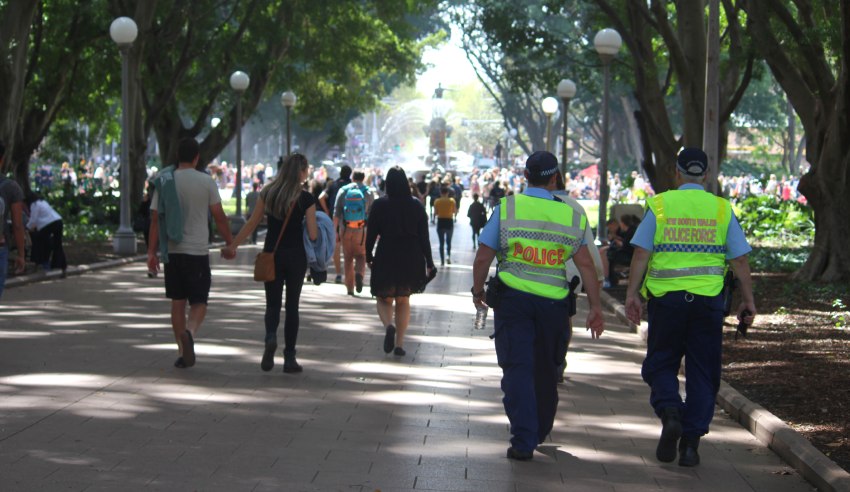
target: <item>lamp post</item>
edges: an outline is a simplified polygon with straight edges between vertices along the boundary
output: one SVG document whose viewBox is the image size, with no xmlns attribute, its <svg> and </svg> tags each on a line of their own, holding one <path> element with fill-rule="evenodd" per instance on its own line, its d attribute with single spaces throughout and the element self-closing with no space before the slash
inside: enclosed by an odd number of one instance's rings
<svg viewBox="0 0 850 492">
<path fill-rule="evenodd" d="M 603 63 L 604 73 L 603 118 L 603 134 L 602 155 L 598 171 L 599 187 L 599 218 L 597 228 L 597 236 L 600 241 L 605 239 L 606 224 L 607 220 L 608 185 L 607 181 L 609 136 L 608 122 L 609 116 L 609 107 L 610 63 L 618 52 L 622 43 L 621 37 L 617 31 L 608 27 L 599 31 L 594 38 L 594 46 Z"/>
<path fill-rule="evenodd" d="M 122 128 L 120 178 L 120 225 L 113 238 L 113 246 L 115 253 L 123 255 L 136 254 L 136 237 L 130 225 L 130 195 L 131 191 L 129 161 L 130 129 L 131 122 L 129 98 L 129 51 L 138 34 L 137 24 L 129 17 L 118 17 L 110 24 L 110 35 L 113 41 L 118 45 L 122 59 Z"/>
<path fill-rule="evenodd" d="M 568 112 L 570 100 L 576 95 L 576 86 L 574 82 L 568 79 L 562 79 L 559 83 L 557 89 L 557 93 L 563 104 L 562 148 L 561 173 L 562 177 L 566 176 L 567 158 L 567 139 L 568 117 Z"/>
<path fill-rule="evenodd" d="M 542 108 L 547 117 L 546 134 L 546 151 L 551 151 L 551 130 L 552 116 L 558 109 L 558 104 L 557 100 L 553 97 L 545 97 L 542 102 Z"/>
<path fill-rule="evenodd" d="M 242 194 L 242 158 L 241 154 L 242 146 L 242 94 L 248 88 L 250 81 L 249 76 L 245 73 L 241 71 L 235 71 L 230 77 L 230 86 L 236 93 L 236 123 L 237 127 L 236 138 L 236 181 L 235 185 L 236 205 L 236 212 L 231 221 L 231 227 L 233 232 L 237 232 L 244 225 L 245 220 L 242 214 L 241 200 Z"/>
<path fill-rule="evenodd" d="M 296 104 L 297 99 L 295 94 L 291 91 L 286 91 L 281 96 L 281 104 L 286 108 L 286 130 L 287 136 L 286 151 L 287 155 L 291 154 L 291 129 L 290 120 L 292 107 Z"/>
<path fill-rule="evenodd" d="M 510 127 L 509 132 L 510 138 L 507 150 L 506 149 L 508 159 L 509 159 L 508 165 L 509 169 L 514 165 L 511 159 L 511 152 L 513 144 L 516 140 L 518 132 L 516 128 Z"/>
</svg>

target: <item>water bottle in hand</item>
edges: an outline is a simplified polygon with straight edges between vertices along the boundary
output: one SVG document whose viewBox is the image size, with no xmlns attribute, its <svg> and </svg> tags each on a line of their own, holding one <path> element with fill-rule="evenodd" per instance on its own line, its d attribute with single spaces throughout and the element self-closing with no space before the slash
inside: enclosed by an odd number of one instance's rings
<svg viewBox="0 0 850 492">
<path fill-rule="evenodd" d="M 481 330 L 485 329 L 487 315 L 488 313 L 488 306 L 476 307 L 476 313 L 474 323 L 474 330 Z"/>
</svg>

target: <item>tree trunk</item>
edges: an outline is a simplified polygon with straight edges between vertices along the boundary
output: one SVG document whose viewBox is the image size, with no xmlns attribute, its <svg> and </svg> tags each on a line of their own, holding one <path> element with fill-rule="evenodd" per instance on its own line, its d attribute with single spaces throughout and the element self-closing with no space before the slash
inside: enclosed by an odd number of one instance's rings
<svg viewBox="0 0 850 492">
<path fill-rule="evenodd" d="M 787 3 L 774 0 L 748 0 L 745 4 L 749 21 L 747 26 L 756 47 L 765 59 L 778 82 L 786 93 L 803 125 L 807 147 L 806 152 L 811 168 L 801 180 L 798 189 L 807 199 L 815 214 L 815 243 L 807 262 L 795 275 L 797 280 L 835 282 L 850 279 L 850 223 L 847 219 L 847 211 L 850 207 L 850 122 L 847 117 L 850 106 L 850 6 L 846 1 L 839 2 L 840 16 L 812 8 L 811 4 L 802 0 L 795 2 L 805 4 L 793 14 L 787 9 Z M 828 15 L 826 21 L 840 33 L 838 51 L 830 53 L 824 48 L 828 40 L 818 40 L 815 44 L 810 38 L 803 36 L 804 27 L 812 23 L 814 13 Z M 787 42 L 780 43 L 777 37 L 777 27 L 785 25 L 786 31 L 778 35 L 790 35 Z M 835 76 L 832 55 L 840 65 Z M 777 20 L 778 24 L 771 24 L 771 20 Z"/>
<path fill-rule="evenodd" d="M 847 88 L 841 91 L 846 96 L 838 98 L 840 102 L 832 111 L 832 115 L 825 124 L 823 144 L 816 160 L 809 171 L 800 181 L 799 188 L 814 210 L 815 220 L 815 241 L 811 254 L 802 268 L 794 274 L 798 280 L 835 282 L 850 280 L 850 250 L 847 246 L 850 242 L 850 223 L 847 219 L 847 211 L 850 207 L 850 128 L 847 113 L 850 108 L 847 103 Z"/>
<path fill-rule="evenodd" d="M 18 116 L 23 102 L 30 29 L 39 2 L 28 0 L 9 0 L 0 11 L 0 138 L 7 146 L 6 152 L 11 155 L 14 149 L 14 136 L 18 131 Z M 4 159 L 0 174 L 13 166 L 13 159 Z M 20 172 L 15 174 L 20 179 Z M 24 176 L 24 184 L 28 177 Z"/>
</svg>

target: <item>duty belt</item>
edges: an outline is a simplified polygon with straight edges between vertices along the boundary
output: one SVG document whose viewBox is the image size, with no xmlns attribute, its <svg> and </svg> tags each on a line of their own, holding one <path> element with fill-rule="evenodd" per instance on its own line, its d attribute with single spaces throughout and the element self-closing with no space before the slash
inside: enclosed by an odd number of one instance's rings
<svg viewBox="0 0 850 492">
<path fill-rule="evenodd" d="M 725 267 L 688 267 L 690 268 L 669 269 L 661 270 L 655 269 L 651 269 L 649 273 L 649 277 L 663 279 L 686 277 L 704 275 L 712 275 L 723 276 L 725 273 Z"/>
</svg>

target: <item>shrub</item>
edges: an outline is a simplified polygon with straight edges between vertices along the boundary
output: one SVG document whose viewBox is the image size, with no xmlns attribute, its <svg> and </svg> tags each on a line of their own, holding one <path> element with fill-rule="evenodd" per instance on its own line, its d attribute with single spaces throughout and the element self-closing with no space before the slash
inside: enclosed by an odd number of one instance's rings
<svg viewBox="0 0 850 492">
<path fill-rule="evenodd" d="M 738 219 L 747 237 L 763 244 L 788 245 L 806 245 L 811 244 L 814 238 L 814 215 L 812 209 L 795 201 L 783 201 L 772 195 L 762 195 L 748 198 L 733 205 Z"/>
</svg>

